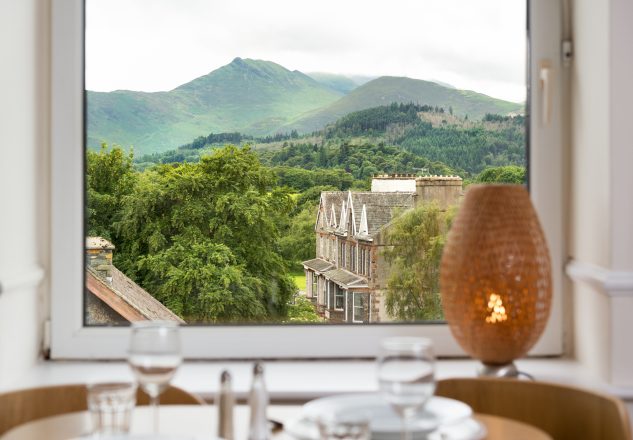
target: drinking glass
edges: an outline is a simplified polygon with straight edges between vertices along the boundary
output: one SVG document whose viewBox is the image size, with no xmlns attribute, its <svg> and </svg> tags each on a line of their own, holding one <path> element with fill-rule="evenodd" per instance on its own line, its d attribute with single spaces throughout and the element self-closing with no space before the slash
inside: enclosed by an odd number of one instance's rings
<svg viewBox="0 0 633 440">
<path fill-rule="evenodd" d="M 132 323 L 130 345 L 128 356 L 128 361 L 136 377 L 139 386 L 148 394 L 152 408 L 154 434 L 158 434 L 159 426 L 158 412 L 159 398 L 160 394 L 166 389 L 182 361 L 180 337 L 178 323 L 171 321 L 140 321 Z"/>
<path fill-rule="evenodd" d="M 409 429 L 409 422 L 423 407 L 433 394 L 435 389 L 434 372 L 435 361 L 431 342 L 428 338 L 408 337 L 384 338 L 381 342 L 381 352 L 377 362 L 377 375 L 381 392 L 386 401 L 390 403 L 402 420 L 402 440 L 408 440 L 410 436 Z"/>
<path fill-rule="evenodd" d="M 133 383 L 121 382 L 123 383 L 92 383 L 87 386 L 87 398 L 88 408 L 91 414 L 93 422 L 93 432 L 98 439 L 102 436 L 127 434 L 130 429 L 130 425 L 132 414 L 136 401 L 136 395 L 137 385 Z"/>
</svg>

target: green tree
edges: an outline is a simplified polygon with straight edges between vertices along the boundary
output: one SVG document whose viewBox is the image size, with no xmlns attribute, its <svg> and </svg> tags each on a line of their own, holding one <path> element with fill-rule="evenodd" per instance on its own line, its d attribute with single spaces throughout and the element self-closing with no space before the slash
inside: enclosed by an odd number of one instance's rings
<svg viewBox="0 0 633 440">
<path fill-rule="evenodd" d="M 237 262 L 231 250 L 226 246 L 201 237 L 197 241 L 185 236 L 178 236 L 170 247 L 154 254 L 141 257 L 138 266 L 145 271 L 145 286 L 159 300 L 175 313 L 182 317 L 189 323 L 202 322 L 261 320 L 266 317 L 266 310 L 262 303 L 260 283 L 246 272 Z"/>
<path fill-rule="evenodd" d="M 278 224 L 284 224 L 293 205 L 288 192 L 277 188 L 274 173 L 261 165 L 256 155 L 247 147 L 226 146 L 201 159 L 197 164 L 160 165 L 146 171 L 141 175 L 135 192 L 126 198 L 123 217 L 117 226 L 122 238 L 121 269 L 167 304 L 174 304 L 175 311 L 190 320 L 197 321 L 272 319 L 286 317 L 289 300 L 296 289 L 278 248 L 280 233 Z M 211 305 L 209 298 L 218 298 L 218 291 L 230 296 L 217 307 Z M 171 299 L 181 289 L 186 298 Z M 257 298 L 259 306 L 247 305 L 252 298 Z M 203 277 L 203 282 L 193 281 L 197 276 Z"/>
<path fill-rule="evenodd" d="M 104 143 L 99 151 L 87 150 L 86 158 L 87 230 L 88 236 L 101 236 L 109 240 L 117 242 L 117 237 L 113 225 L 120 220 L 123 208 L 123 199 L 133 191 L 136 181 L 136 173 L 133 168 L 133 153 L 126 154 L 120 147 L 116 146 L 110 148 Z"/>
<path fill-rule="evenodd" d="M 526 169 L 520 166 L 510 165 L 509 166 L 491 167 L 484 170 L 475 178 L 475 182 L 480 183 L 498 183 L 521 184 L 526 184 Z"/>
<path fill-rule="evenodd" d="M 389 245 L 383 252 L 386 261 L 390 264 L 391 270 L 387 283 L 386 308 L 388 314 L 397 320 L 438 320 L 443 318 L 439 287 L 439 268 L 442 251 L 448 229 L 453 216 L 452 210 L 442 212 L 436 203 L 428 203 L 405 212 L 395 220 L 387 232 L 386 238 Z"/>
<path fill-rule="evenodd" d="M 288 229 L 284 235 L 280 238 L 279 243 L 281 253 L 287 261 L 291 262 L 293 270 L 298 270 L 302 268 L 301 262 L 310 259 L 315 258 L 316 252 L 316 237 L 315 235 L 316 205 L 306 205 L 296 216 L 292 218 Z"/>
<path fill-rule="evenodd" d="M 331 185 L 324 185 L 320 186 L 315 186 L 308 189 L 300 194 L 296 201 L 297 208 L 302 209 L 306 206 L 303 205 L 309 204 L 311 206 L 318 204 L 320 200 L 321 192 L 328 191 L 339 191 L 339 188 Z"/>
<path fill-rule="evenodd" d="M 286 322 L 299 323 L 312 323 L 323 322 L 323 319 L 317 314 L 314 306 L 310 300 L 302 296 L 297 295 L 295 298 L 294 303 L 289 306 L 288 318 Z"/>
</svg>

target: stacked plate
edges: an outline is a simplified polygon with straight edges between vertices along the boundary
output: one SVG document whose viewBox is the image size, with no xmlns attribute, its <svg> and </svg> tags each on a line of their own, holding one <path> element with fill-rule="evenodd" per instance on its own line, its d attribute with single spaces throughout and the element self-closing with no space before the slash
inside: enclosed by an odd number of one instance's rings
<svg viewBox="0 0 633 440">
<path fill-rule="evenodd" d="M 350 394 L 327 397 L 311 401 L 303 406 L 302 417 L 287 424 L 285 430 L 292 436 L 301 440 L 318 440 L 320 436 L 317 420 L 331 419 L 333 415 L 345 413 L 346 417 L 352 417 L 356 414 L 369 420 L 372 440 L 397 440 L 401 439 L 402 420 L 387 402 L 378 394 Z M 486 435 L 485 427 L 472 418 L 472 410 L 468 405 L 456 400 L 433 396 L 427 403 L 422 411 L 409 421 L 407 425 L 413 440 L 431 439 L 454 440 L 482 440 Z"/>
</svg>

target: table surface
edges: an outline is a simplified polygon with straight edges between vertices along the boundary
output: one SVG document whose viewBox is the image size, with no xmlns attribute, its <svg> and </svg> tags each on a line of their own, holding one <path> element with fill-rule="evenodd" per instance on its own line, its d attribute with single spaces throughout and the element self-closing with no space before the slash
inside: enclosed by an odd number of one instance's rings
<svg viewBox="0 0 633 440">
<path fill-rule="evenodd" d="M 197 439 L 215 439 L 217 431 L 217 406 L 164 405 L 160 407 L 160 434 L 167 436 L 193 436 Z M 90 433 L 93 426 L 89 412 L 76 412 L 40 419 L 18 426 L 1 436 L 0 440 L 29 440 L 34 439 L 65 440 L 82 436 Z M 497 416 L 478 414 L 474 417 L 486 426 L 488 433 L 487 440 L 511 439 L 516 440 L 552 440 L 549 435 L 533 426 Z M 146 434 L 152 432 L 150 407 L 137 407 L 133 415 L 131 432 L 135 434 Z M 268 410 L 268 418 L 285 422 L 299 417 L 301 413 L 301 405 L 269 405 Z M 247 438 L 247 424 L 249 409 L 244 405 L 237 405 L 234 412 L 235 439 L 242 440 Z M 283 434 L 273 438 L 289 438 Z"/>
</svg>

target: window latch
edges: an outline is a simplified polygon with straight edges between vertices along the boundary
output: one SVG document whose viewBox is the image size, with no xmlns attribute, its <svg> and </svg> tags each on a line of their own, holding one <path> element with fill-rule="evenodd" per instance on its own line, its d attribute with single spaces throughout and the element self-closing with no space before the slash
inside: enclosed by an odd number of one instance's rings
<svg viewBox="0 0 633 440">
<path fill-rule="evenodd" d="M 572 62 L 573 52 L 572 41 L 570 40 L 564 40 L 562 43 L 562 61 L 563 67 L 570 67 Z"/>
</svg>

